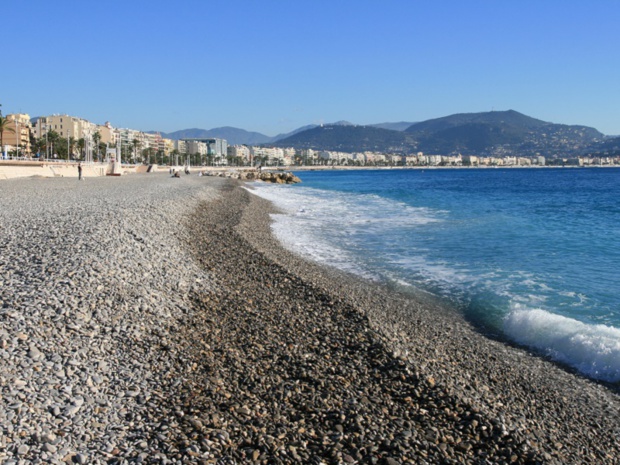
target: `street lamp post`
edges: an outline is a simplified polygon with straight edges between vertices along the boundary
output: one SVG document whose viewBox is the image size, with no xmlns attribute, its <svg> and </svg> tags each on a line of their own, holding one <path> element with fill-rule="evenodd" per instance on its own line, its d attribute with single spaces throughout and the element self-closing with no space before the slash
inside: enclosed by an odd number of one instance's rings
<svg viewBox="0 0 620 465">
<path fill-rule="evenodd" d="M 69 136 L 70 132 L 71 131 L 67 130 L 67 161 L 70 161 L 70 138 Z"/>
<path fill-rule="evenodd" d="M 88 164 L 89 162 L 90 164 L 90 152 L 91 154 L 90 139 L 91 131 L 89 127 L 84 134 L 85 138 L 85 143 L 84 162 Z"/>
<path fill-rule="evenodd" d="M 15 119 L 16 131 L 16 158 L 19 158 L 19 150 L 21 138 L 19 123 L 17 119 Z"/>
<path fill-rule="evenodd" d="M 49 159 L 49 151 L 48 132 L 48 125 L 46 122 L 45 127 L 46 145 L 46 161 L 50 160 Z"/>
</svg>

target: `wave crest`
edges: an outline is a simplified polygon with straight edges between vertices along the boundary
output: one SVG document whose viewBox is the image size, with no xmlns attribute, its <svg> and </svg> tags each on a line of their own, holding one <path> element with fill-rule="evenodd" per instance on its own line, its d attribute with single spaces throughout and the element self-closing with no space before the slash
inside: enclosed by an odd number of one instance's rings
<svg viewBox="0 0 620 465">
<path fill-rule="evenodd" d="M 573 367 L 588 376 L 597 379 L 612 382 L 620 382 L 620 329 L 604 325 L 592 325 L 539 309 L 521 309 L 517 308 L 510 312 L 504 319 L 504 330 L 509 337 L 521 344 L 541 350 L 555 360 Z"/>
</svg>

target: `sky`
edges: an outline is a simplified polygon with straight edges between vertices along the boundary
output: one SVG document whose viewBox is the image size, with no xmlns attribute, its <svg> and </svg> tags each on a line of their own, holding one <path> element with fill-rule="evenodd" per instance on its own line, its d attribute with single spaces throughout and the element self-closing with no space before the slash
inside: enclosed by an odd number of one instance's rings
<svg viewBox="0 0 620 465">
<path fill-rule="evenodd" d="M 162 0 L 53 1 L 5 1 L 2 5 L 0 71 L 0 108 L 3 114 L 21 112 L 33 115 L 66 114 L 117 127 L 168 132 L 184 129 L 232 126 L 273 136 L 309 124 L 329 123 L 344 120 L 357 124 L 407 121 L 416 122 L 452 114 L 511 109 L 548 122 L 591 126 L 608 135 L 620 134 L 620 0 L 418 0 Z"/>
</svg>

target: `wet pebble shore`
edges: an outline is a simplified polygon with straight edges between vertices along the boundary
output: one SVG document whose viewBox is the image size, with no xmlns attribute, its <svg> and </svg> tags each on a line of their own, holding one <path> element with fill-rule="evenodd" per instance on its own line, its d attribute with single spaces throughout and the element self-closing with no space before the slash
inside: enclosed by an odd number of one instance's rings
<svg viewBox="0 0 620 465">
<path fill-rule="evenodd" d="M 514 463 L 617 463 L 619 455 L 620 404 L 614 391 L 578 377 L 532 355 L 481 336 L 462 319 L 429 296 L 407 297 L 343 274 L 313 265 L 282 249 L 269 233 L 270 204 L 240 189 L 230 189 L 221 200 L 196 211 L 196 226 L 206 233 L 204 242 L 194 249 L 200 263 L 216 278 L 218 291 L 197 295 L 197 305 L 205 309 L 197 314 L 195 349 L 207 356 L 206 371 L 213 376 L 205 378 L 199 369 L 196 374 L 195 386 L 207 385 L 207 392 L 190 394 L 196 413 L 219 407 L 218 424 L 204 424 L 207 431 L 224 424 L 232 445 L 226 456 L 236 463 Z M 198 336 L 203 333 L 211 334 L 204 343 Z"/>
<path fill-rule="evenodd" d="M 19 180 L 1 183 L 0 248 L 0 462 L 9 464 L 44 463 L 370 463 L 619 463 L 620 403 L 613 390 L 580 378 L 523 351 L 486 339 L 430 298 L 412 299 L 305 262 L 281 248 L 269 233 L 269 205 L 230 180 L 192 176 L 137 175 L 122 178 Z"/>
</svg>

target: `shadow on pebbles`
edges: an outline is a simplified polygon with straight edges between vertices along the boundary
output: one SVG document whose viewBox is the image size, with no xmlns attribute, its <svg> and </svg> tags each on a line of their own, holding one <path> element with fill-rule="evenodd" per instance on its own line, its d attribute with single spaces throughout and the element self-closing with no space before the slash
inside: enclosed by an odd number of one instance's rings
<svg viewBox="0 0 620 465">
<path fill-rule="evenodd" d="M 185 370 L 186 381 L 171 388 L 175 407 L 163 415 L 166 440 L 160 445 L 168 457 L 204 463 L 361 463 L 366 464 L 439 463 L 615 463 L 619 454 L 617 400 L 611 393 L 614 404 L 605 429 L 581 424 L 597 417 L 597 407 L 587 415 L 574 413 L 583 409 L 567 400 L 556 407 L 522 411 L 521 404 L 536 402 L 530 398 L 505 406 L 526 392 L 539 397 L 542 388 L 521 380 L 502 379 L 501 367 L 485 356 L 478 362 L 490 387 L 477 382 L 467 366 L 459 370 L 454 358 L 430 357 L 434 346 L 452 344 L 432 333 L 433 324 L 419 324 L 430 319 L 428 307 L 415 303 L 407 320 L 416 322 L 423 345 L 415 357 L 406 356 L 378 327 L 390 312 L 389 298 L 371 286 L 336 277 L 283 251 L 269 235 L 269 205 L 231 182 L 222 191 L 221 199 L 200 205 L 187 223 L 193 255 L 212 280 L 212 288 L 193 292 L 193 309 L 177 339 L 179 371 Z M 452 351 L 467 350 L 480 360 L 475 341 L 483 338 L 470 330 Z M 564 416 L 576 415 L 577 428 L 563 424 L 557 410 Z M 453 321 L 449 325 L 466 327 L 465 322 Z M 410 344 L 408 354 L 416 351 Z"/>
</svg>

